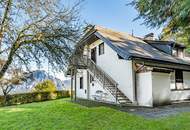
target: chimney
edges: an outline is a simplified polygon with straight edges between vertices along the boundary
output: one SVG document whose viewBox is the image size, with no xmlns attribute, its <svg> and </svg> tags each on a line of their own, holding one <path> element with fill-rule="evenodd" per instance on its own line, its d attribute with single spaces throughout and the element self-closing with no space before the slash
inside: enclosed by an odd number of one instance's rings
<svg viewBox="0 0 190 130">
<path fill-rule="evenodd" d="M 144 37 L 145 40 L 154 40 L 154 33 L 150 33 L 146 35 Z"/>
</svg>

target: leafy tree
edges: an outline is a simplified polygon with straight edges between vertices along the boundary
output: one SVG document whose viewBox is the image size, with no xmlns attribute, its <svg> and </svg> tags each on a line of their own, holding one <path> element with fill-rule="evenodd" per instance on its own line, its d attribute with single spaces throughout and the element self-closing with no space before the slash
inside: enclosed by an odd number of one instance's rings
<svg viewBox="0 0 190 130">
<path fill-rule="evenodd" d="M 3 93 L 4 97 L 4 105 L 7 105 L 8 98 L 7 98 L 12 89 L 17 85 L 19 85 L 23 83 L 24 80 L 25 82 L 26 78 L 24 75 L 22 70 L 20 69 L 11 69 L 11 71 L 7 72 L 5 77 L 1 78 L 0 81 L 0 87 Z"/>
<path fill-rule="evenodd" d="M 190 43 L 189 41 L 190 27 L 190 21 L 189 23 L 190 17 L 190 1 L 188 0 L 133 0 L 133 1 L 131 4 L 136 8 L 139 13 L 139 15 L 136 19 L 142 18 L 143 20 L 144 18 L 144 24 L 148 25 L 150 27 L 159 27 L 164 26 L 164 28 L 162 38 L 166 37 L 170 38 L 175 37 L 180 37 L 180 39 L 185 39 L 181 41 Z"/>
<path fill-rule="evenodd" d="M 52 67 L 57 70 L 63 70 L 63 68 L 66 64 L 74 43 L 78 39 L 80 32 L 81 26 L 79 17 L 80 1 L 72 5 L 68 6 L 65 5 L 64 1 L 60 0 L 0 0 L 0 59 L 4 61 L 0 68 L 0 80 L 4 75 L 14 64 L 17 68 L 20 67 L 30 70 L 31 66 L 33 66 L 35 62 L 38 65 L 43 64 L 45 59 L 47 59 Z"/>
<path fill-rule="evenodd" d="M 54 83 L 50 80 L 46 80 L 41 83 L 39 83 L 35 86 L 33 91 L 38 92 L 51 92 L 56 91 L 56 87 Z"/>
</svg>

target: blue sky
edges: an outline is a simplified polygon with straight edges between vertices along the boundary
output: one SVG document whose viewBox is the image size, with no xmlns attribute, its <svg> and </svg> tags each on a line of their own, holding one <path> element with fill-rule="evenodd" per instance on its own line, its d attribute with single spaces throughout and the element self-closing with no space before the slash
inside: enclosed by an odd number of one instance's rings
<svg viewBox="0 0 190 130">
<path fill-rule="evenodd" d="M 143 37 L 145 35 L 151 32 L 155 33 L 155 36 L 158 36 L 161 31 L 161 29 L 151 29 L 145 26 L 140 24 L 144 22 L 143 21 L 141 18 L 141 20 L 133 21 L 134 18 L 136 18 L 138 13 L 137 12 L 134 8 L 130 6 L 126 6 L 126 4 L 130 2 L 132 0 L 85 0 L 83 4 L 82 3 L 81 15 L 82 19 L 86 21 L 91 24 L 99 25 L 112 29 L 119 31 L 127 32 L 131 34 L 133 29 L 134 35 Z M 63 73 L 56 73 L 55 76 L 63 80 L 66 79 L 66 78 Z M 70 5 L 74 4 L 73 3 L 73 1 L 78 1 L 76 0 L 65 0 L 63 1 Z M 45 70 L 47 70 L 47 65 L 46 68 Z"/>
<path fill-rule="evenodd" d="M 134 35 L 141 36 L 143 36 L 151 32 L 155 33 L 155 36 L 159 36 L 158 35 L 161 31 L 161 29 L 151 29 L 145 26 L 140 24 L 144 22 L 143 21 L 141 18 L 141 20 L 133 21 L 134 17 L 135 19 L 138 13 L 132 6 L 129 6 L 125 5 L 131 1 L 132 0 L 85 0 L 83 4 L 81 12 L 82 18 L 86 20 L 87 22 L 92 24 L 104 26 L 108 28 L 114 29 L 120 31 L 129 32 L 127 33 L 132 33 L 132 29 L 134 33 Z"/>
</svg>

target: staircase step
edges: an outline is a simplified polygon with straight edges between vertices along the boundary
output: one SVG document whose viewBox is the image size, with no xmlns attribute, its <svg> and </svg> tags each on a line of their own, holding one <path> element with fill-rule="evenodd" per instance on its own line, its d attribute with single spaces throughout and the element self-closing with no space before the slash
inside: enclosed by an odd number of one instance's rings
<svg viewBox="0 0 190 130">
<path fill-rule="evenodd" d="M 81 57 L 86 60 L 83 61 L 87 61 L 87 63 L 83 63 L 87 65 L 89 72 L 90 70 L 92 74 L 93 72 L 93 76 L 96 77 L 97 80 L 101 83 L 102 83 L 105 88 L 107 88 L 107 89 L 115 98 L 117 95 L 118 102 L 123 105 L 126 104 L 131 103 L 129 99 L 125 96 L 126 95 L 121 92 L 123 91 L 121 91 L 117 88 L 116 88 L 115 84 L 116 86 L 116 82 L 100 68 L 90 59 L 88 59 L 88 58 L 84 56 L 85 57 Z M 117 94 L 116 92 L 117 89 Z"/>
<path fill-rule="evenodd" d="M 117 96 L 118 100 L 122 99 L 126 99 L 128 98 L 124 97 L 119 96 L 121 97 Z"/>
<path fill-rule="evenodd" d="M 129 101 L 129 100 L 125 98 L 126 99 L 118 99 L 118 101 Z"/>
<path fill-rule="evenodd" d="M 114 88 L 115 90 L 115 86 L 111 85 L 104 85 L 105 87 Z"/>
<path fill-rule="evenodd" d="M 121 104 L 129 103 L 133 103 L 130 101 L 121 101 L 123 102 L 119 101 L 117 101 Z"/>
</svg>

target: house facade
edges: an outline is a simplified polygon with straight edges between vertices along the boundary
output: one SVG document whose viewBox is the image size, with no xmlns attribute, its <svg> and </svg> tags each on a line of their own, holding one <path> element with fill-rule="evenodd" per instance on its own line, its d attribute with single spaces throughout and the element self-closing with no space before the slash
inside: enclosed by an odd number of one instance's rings
<svg viewBox="0 0 190 130">
<path fill-rule="evenodd" d="M 125 33 L 115 31 L 97 26 L 92 27 L 87 32 L 77 45 L 72 61 L 70 69 L 71 83 L 71 90 L 72 88 L 74 98 L 80 98 L 104 102 L 122 105 L 132 105 L 153 107 L 159 105 L 168 104 L 174 101 L 185 100 L 190 99 L 190 62 L 184 52 L 185 46 L 169 41 L 163 41 L 153 40 L 151 35 L 148 35 L 144 38 L 135 37 Z"/>
</svg>

